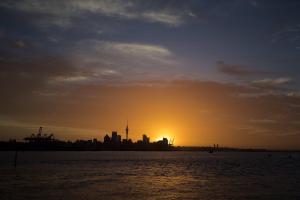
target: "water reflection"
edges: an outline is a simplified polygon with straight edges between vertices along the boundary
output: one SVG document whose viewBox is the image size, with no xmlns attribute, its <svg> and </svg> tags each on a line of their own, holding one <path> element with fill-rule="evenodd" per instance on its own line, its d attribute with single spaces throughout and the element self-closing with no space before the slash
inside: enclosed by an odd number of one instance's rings
<svg viewBox="0 0 300 200">
<path fill-rule="evenodd" d="M 19 156 L 19 163 L 17 168 L 12 167 L 13 152 L 0 152 L 1 160 L 0 192 L 3 199 L 95 199 L 296 199 L 300 196 L 299 185 L 300 176 L 299 169 L 300 165 L 299 154 L 294 154 L 291 160 L 286 154 L 278 153 L 273 154 L 272 158 L 268 158 L 265 153 L 227 153 L 209 154 L 205 152 L 21 152 Z"/>
</svg>

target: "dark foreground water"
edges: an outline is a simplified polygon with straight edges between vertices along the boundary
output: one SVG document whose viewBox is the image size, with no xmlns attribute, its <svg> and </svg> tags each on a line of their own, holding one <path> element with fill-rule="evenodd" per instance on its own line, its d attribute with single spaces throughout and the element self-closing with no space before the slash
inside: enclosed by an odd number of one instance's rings
<svg viewBox="0 0 300 200">
<path fill-rule="evenodd" d="M 17 168 L 13 168 L 14 152 L 0 152 L 0 199 L 46 199 L 94 200 L 101 199 L 300 199 L 300 155 L 294 152 L 290 158 L 288 153 L 273 153 L 271 157 L 266 153 L 225 153 L 219 152 L 211 154 L 204 152 L 19 152 Z"/>
</svg>

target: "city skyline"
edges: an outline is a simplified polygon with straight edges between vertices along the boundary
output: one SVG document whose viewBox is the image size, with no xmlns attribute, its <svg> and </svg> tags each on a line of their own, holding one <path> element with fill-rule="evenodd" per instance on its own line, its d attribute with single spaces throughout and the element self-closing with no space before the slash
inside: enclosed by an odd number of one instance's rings
<svg viewBox="0 0 300 200">
<path fill-rule="evenodd" d="M 185 146 L 204 146 L 216 143 L 227 146 L 278 149 L 300 149 L 300 12 L 300 2 L 296 0 L 284 1 L 250 0 L 246 1 L 238 0 L 219 1 L 191 0 L 182 1 L 172 0 L 142 1 L 128 0 L 39 0 L 1 0 L 0 5 L 0 134 L 0 141 L 12 138 L 20 139 L 40 126 L 47 127 L 47 132 L 53 132 L 58 137 L 66 140 L 94 138 L 101 138 L 114 127 L 116 131 L 126 135 L 124 119 L 129 119 L 131 138 L 137 140 L 141 134 L 146 133 L 155 140 L 162 137 L 175 138 L 175 144 Z"/>
<path fill-rule="evenodd" d="M 156 142 L 167 139 L 168 143 L 169 141 L 172 146 L 175 139 L 176 138 L 172 138 L 168 136 L 170 135 L 161 135 L 158 137 L 152 140 L 150 140 L 150 138 L 146 133 L 140 134 L 140 138 L 135 139 L 135 140 L 129 137 L 129 132 L 128 119 L 127 122 L 124 133 L 123 131 L 119 132 L 113 129 L 109 132 L 102 133 L 97 135 L 98 136 L 93 138 L 93 137 L 88 135 L 87 134 L 85 138 L 78 138 L 73 140 L 73 142 L 82 140 L 85 141 L 94 140 L 101 141 L 105 144 L 105 140 L 109 140 L 110 142 L 117 143 L 122 143 L 131 142 L 129 143 L 137 142 L 137 143 L 141 141 L 144 143 L 150 143 L 151 141 Z M 37 134 L 33 132 L 22 138 L 10 138 L 6 141 L 14 141 L 18 142 L 34 140 L 36 138 L 43 138 L 53 140 L 60 140 L 64 138 L 57 138 L 55 137 L 55 133 L 53 132 L 44 133 L 43 129 L 44 130 L 48 128 L 46 127 L 39 127 Z M 111 136 L 108 135 L 111 134 Z M 67 140 L 70 141 L 72 140 Z"/>
</svg>

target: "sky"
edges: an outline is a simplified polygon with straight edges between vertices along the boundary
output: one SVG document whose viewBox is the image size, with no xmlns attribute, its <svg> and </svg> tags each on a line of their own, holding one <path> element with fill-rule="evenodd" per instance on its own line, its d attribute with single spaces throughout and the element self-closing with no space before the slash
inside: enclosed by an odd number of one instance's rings
<svg viewBox="0 0 300 200">
<path fill-rule="evenodd" d="M 204 146 L 218 144 L 222 146 L 285 149 L 300 149 L 300 2 L 292 0 L 259 0 L 208 0 L 158 0 L 154 1 L 138 0 L 1 0 L 0 8 L 0 140 L 7 140 L 13 138 L 20 140 L 26 136 L 36 132 L 39 126 L 43 126 L 46 133 L 54 133 L 57 138 L 68 140 L 96 138 L 102 140 L 104 135 L 116 129 L 125 138 L 126 119 L 129 121 L 129 136 L 134 140 L 141 139 L 141 134 L 147 134 L 152 141 L 164 137 L 174 140 L 174 145 L 195 146 Z"/>
</svg>

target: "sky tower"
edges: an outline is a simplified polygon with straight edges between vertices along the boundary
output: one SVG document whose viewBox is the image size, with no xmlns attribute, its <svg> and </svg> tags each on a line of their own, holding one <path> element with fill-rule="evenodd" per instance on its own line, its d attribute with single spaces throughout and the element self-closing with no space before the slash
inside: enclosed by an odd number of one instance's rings
<svg viewBox="0 0 300 200">
<path fill-rule="evenodd" d="M 129 130 L 128 125 L 128 120 L 127 120 L 126 133 L 126 141 L 128 141 L 128 134 Z"/>
</svg>

